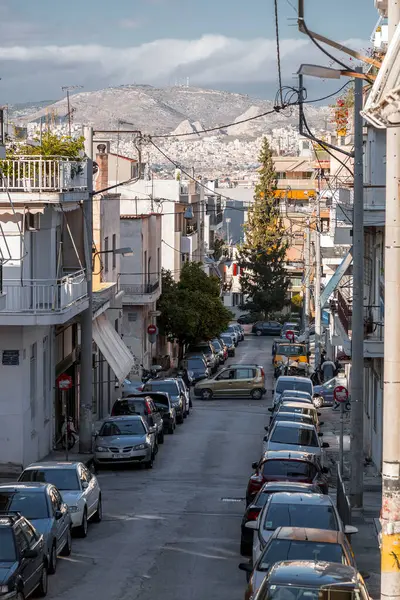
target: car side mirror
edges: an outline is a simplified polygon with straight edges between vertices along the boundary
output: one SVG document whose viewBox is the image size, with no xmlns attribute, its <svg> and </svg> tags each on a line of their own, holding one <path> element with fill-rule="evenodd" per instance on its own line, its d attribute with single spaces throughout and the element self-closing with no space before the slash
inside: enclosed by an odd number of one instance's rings
<svg viewBox="0 0 400 600">
<path fill-rule="evenodd" d="M 322 443 L 322 448 L 328 448 L 330 447 L 329 443 L 325 442 Z"/>
<path fill-rule="evenodd" d="M 258 530 L 259 528 L 258 522 L 256 521 L 249 521 L 245 524 L 245 528 L 252 530 Z"/>
<path fill-rule="evenodd" d="M 346 525 L 344 529 L 344 533 L 347 535 L 352 535 L 358 533 L 358 528 L 355 527 L 350 525 Z"/>
<path fill-rule="evenodd" d="M 360 571 L 360 572 L 361 577 L 365 580 L 368 580 L 370 577 L 370 573 L 369 573 L 365 571 Z M 239 567 L 240 569 L 240 566 Z"/>
<path fill-rule="evenodd" d="M 38 551 L 34 549 L 26 549 L 23 553 L 23 557 L 27 559 L 33 559 L 38 557 Z"/>
<path fill-rule="evenodd" d="M 321 412 L 317 412 L 317 416 L 321 416 L 323 414 Z"/>
<path fill-rule="evenodd" d="M 327 474 L 329 473 L 329 469 L 326 467 L 322 467 L 321 471 L 323 474 Z"/>
<path fill-rule="evenodd" d="M 321 437 L 324 435 L 322 432 L 318 432 L 318 436 Z"/>
<path fill-rule="evenodd" d="M 264 442 L 268 442 L 268 436 L 264 436 L 263 440 Z"/>
<path fill-rule="evenodd" d="M 85 490 L 87 489 L 89 484 L 87 484 L 89 483 L 85 481 L 83 482 L 82 483 L 82 489 Z"/>
<path fill-rule="evenodd" d="M 258 467 L 258 464 L 260 463 L 257 462 L 253 462 L 252 464 L 252 468 L 255 469 L 259 468 Z"/>
<path fill-rule="evenodd" d="M 240 563 L 238 566 L 239 569 L 246 572 L 247 573 L 252 573 L 253 570 L 251 564 L 249 563 Z"/>
<path fill-rule="evenodd" d="M 274 408 L 272 407 L 270 407 L 269 406 L 268 411 L 272 413 L 273 411 L 274 413 Z"/>
<path fill-rule="evenodd" d="M 63 515 L 61 510 L 56 510 L 55 513 L 55 519 L 57 520 L 61 519 Z"/>
</svg>

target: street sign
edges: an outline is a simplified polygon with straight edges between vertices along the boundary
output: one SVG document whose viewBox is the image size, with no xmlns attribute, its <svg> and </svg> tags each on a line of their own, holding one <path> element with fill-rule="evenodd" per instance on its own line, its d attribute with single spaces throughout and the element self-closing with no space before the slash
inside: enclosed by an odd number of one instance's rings
<svg viewBox="0 0 400 600">
<path fill-rule="evenodd" d="M 66 374 L 63 374 L 58 377 L 57 382 L 58 388 L 61 390 L 67 390 L 71 388 L 73 384 L 72 379 L 72 377 Z"/>
<path fill-rule="evenodd" d="M 152 325 L 149 325 L 147 329 L 147 333 L 150 335 L 154 335 L 157 334 L 157 327 L 155 325 L 151 324 Z"/>
<path fill-rule="evenodd" d="M 334 392 L 333 393 L 335 401 L 339 403 L 344 403 L 348 401 L 348 391 L 346 387 L 342 386 L 339 385 L 334 388 Z"/>
<path fill-rule="evenodd" d="M 289 330 L 289 331 L 286 332 L 286 337 L 289 341 L 293 341 L 295 336 L 294 331 Z"/>
</svg>

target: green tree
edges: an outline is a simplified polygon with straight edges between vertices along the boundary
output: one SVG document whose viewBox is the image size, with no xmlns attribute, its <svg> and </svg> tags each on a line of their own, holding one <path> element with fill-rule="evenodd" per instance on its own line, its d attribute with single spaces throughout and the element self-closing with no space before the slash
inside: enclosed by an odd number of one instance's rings
<svg viewBox="0 0 400 600">
<path fill-rule="evenodd" d="M 285 266 L 288 243 L 285 240 L 285 232 L 279 209 L 279 203 L 275 197 L 276 183 L 276 175 L 272 158 L 272 152 L 266 139 L 264 139 L 259 158 L 261 165 L 259 173 L 259 180 L 255 188 L 254 202 L 248 213 L 248 220 L 244 226 L 245 240 L 239 248 L 239 265 L 241 269 L 241 275 L 240 279 L 242 292 L 249 299 L 242 305 L 243 309 L 263 312 L 266 316 L 272 312 L 281 310 L 287 302 L 287 293 L 289 282 Z"/>
<path fill-rule="evenodd" d="M 60 136 L 50 131 L 45 131 L 42 136 L 41 144 L 39 138 L 35 138 L 36 145 L 27 145 L 16 144 L 10 145 L 7 149 L 7 158 L 11 158 L 16 155 L 31 156 L 58 157 L 65 157 L 74 160 L 79 160 L 83 158 L 84 146 L 84 137 L 82 136 L 76 139 L 68 136 Z"/>
<path fill-rule="evenodd" d="M 181 277 L 179 282 L 174 281 L 169 271 L 164 271 L 162 275 L 162 293 L 157 305 L 162 314 L 158 319 L 158 325 L 161 333 L 171 340 L 176 340 L 180 347 L 180 355 L 185 344 L 211 339 L 225 330 L 232 318 L 232 314 L 222 303 L 220 297 L 220 284 L 218 278 L 206 274 L 203 269 L 201 263 L 185 263 L 181 272 Z"/>
</svg>

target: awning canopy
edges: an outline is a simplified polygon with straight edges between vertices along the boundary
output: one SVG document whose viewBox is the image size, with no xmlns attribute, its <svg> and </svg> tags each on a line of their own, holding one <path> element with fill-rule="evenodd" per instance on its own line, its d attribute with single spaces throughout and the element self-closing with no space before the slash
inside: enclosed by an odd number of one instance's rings
<svg viewBox="0 0 400 600">
<path fill-rule="evenodd" d="M 14 211 L 11 205 L 8 207 L 0 207 L 0 221 L 5 223 L 10 222 L 18 222 L 22 220 L 23 215 L 28 214 L 43 214 L 45 209 L 44 205 L 37 207 L 30 207 L 14 205 Z"/>
<path fill-rule="evenodd" d="M 125 379 L 127 375 L 131 370 L 134 364 L 134 357 L 126 346 L 123 341 L 105 315 L 103 313 L 93 321 L 93 339 L 118 379 L 120 383 Z"/>
</svg>

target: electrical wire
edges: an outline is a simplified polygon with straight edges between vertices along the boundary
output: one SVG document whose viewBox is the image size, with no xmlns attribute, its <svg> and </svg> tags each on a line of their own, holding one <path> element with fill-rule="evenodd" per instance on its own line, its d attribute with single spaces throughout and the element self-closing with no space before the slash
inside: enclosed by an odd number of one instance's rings
<svg viewBox="0 0 400 600">
<path fill-rule="evenodd" d="M 312 35 L 303 18 L 302 23 L 302 25 L 304 29 L 305 32 L 314 45 L 333 61 L 340 65 L 344 69 L 348 71 L 354 70 L 343 62 L 336 58 L 325 49 Z"/>
<path fill-rule="evenodd" d="M 279 90 L 281 106 L 283 105 L 282 79 L 281 66 L 280 50 L 279 31 L 278 5 L 278 1 L 274 0 L 275 27 L 276 45 L 277 64 L 278 78 Z"/>
</svg>

